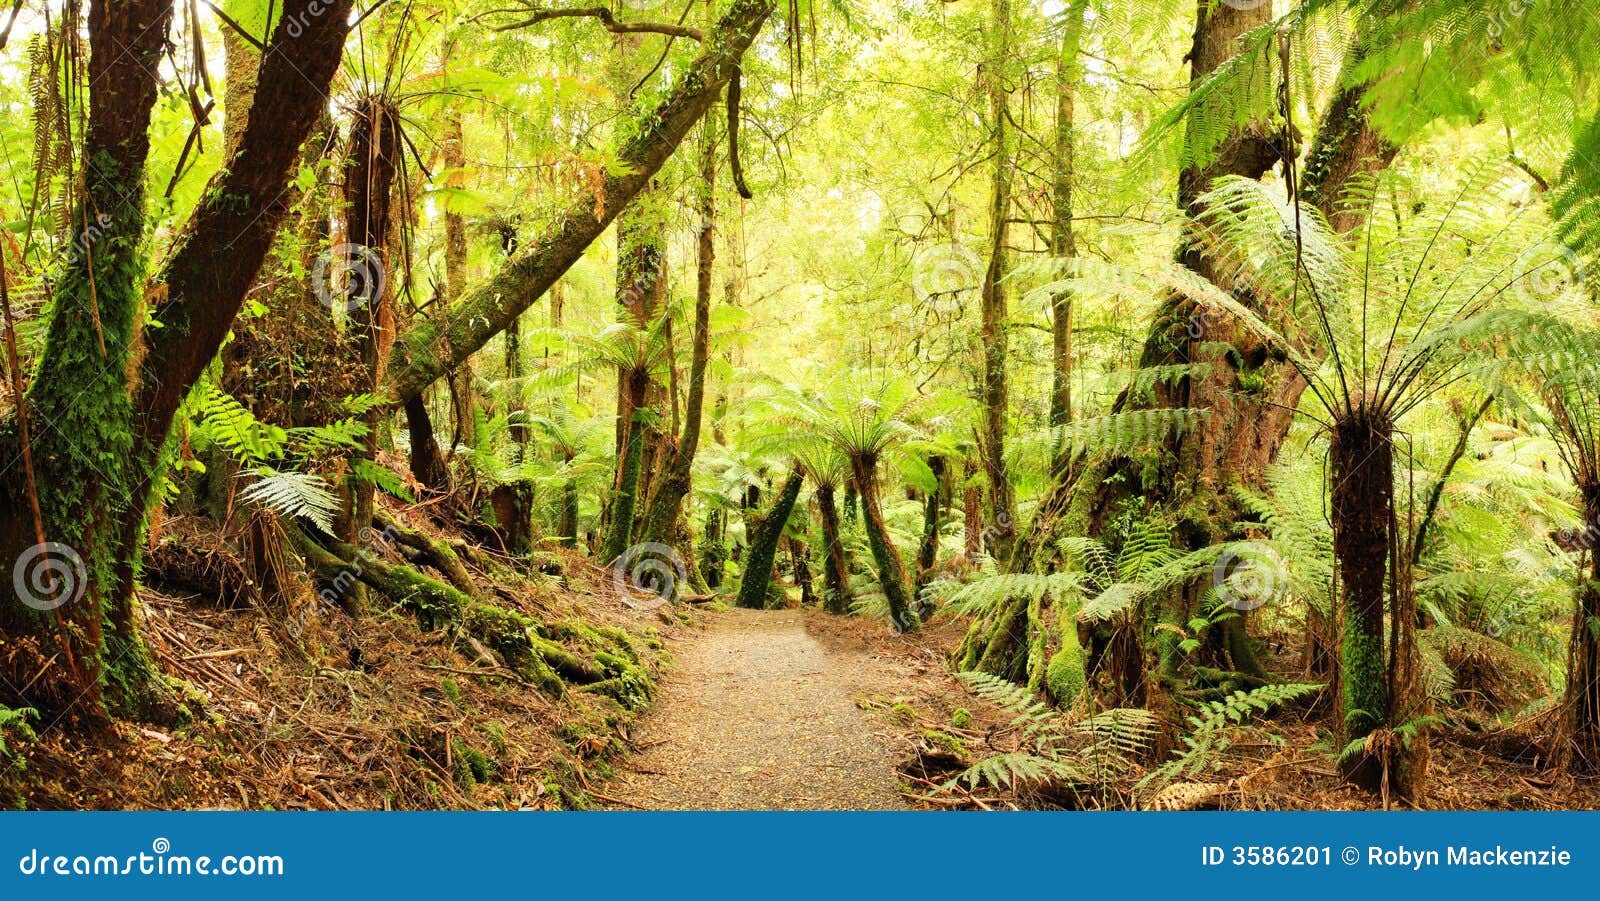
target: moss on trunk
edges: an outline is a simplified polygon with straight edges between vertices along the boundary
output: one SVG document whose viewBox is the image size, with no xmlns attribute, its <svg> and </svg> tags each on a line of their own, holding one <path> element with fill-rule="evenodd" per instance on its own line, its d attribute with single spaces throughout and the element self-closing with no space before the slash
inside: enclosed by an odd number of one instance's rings
<svg viewBox="0 0 1600 901">
<path fill-rule="evenodd" d="M 788 519 L 798 498 L 804 479 L 802 471 L 797 467 L 790 472 L 771 508 L 765 516 L 761 518 L 752 535 L 736 603 L 740 608 L 763 609 L 768 606 L 769 586 L 772 580 L 778 546 Z"/>
</svg>

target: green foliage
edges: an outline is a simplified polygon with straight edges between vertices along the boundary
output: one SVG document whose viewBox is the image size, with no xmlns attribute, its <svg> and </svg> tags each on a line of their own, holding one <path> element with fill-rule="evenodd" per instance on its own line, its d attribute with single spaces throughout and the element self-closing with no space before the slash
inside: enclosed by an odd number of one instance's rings
<svg viewBox="0 0 1600 901">
<path fill-rule="evenodd" d="M 963 783 L 972 788 L 983 786 L 1015 791 L 1053 787 L 1076 787 L 1087 789 L 1106 783 L 1131 770 L 1134 760 L 1155 737 L 1157 722 L 1153 714 L 1139 709 L 1112 709 L 1090 717 L 1069 719 L 1033 695 L 1027 688 L 982 672 L 958 673 L 958 677 L 974 695 L 1012 715 L 1007 727 L 1020 735 L 1020 747 L 985 757 L 949 781 L 951 785 Z"/>
<path fill-rule="evenodd" d="M 1323 684 L 1283 683 L 1266 685 L 1247 691 L 1236 691 L 1223 699 L 1205 702 L 1197 712 L 1186 717 L 1189 729 L 1182 739 L 1184 748 L 1174 752 L 1173 758 L 1152 771 L 1140 780 L 1138 787 L 1142 789 L 1157 789 L 1177 779 L 1197 777 L 1208 768 L 1214 766 L 1236 737 L 1237 732 L 1247 721 L 1280 705 L 1293 702 L 1322 689 Z M 1255 733 L 1276 741 L 1282 740 L 1258 729 L 1251 729 Z"/>
</svg>

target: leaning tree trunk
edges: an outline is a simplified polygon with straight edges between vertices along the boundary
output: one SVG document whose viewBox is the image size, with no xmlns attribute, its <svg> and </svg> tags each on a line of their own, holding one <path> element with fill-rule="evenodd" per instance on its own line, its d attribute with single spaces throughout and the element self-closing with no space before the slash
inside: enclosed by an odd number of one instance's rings
<svg viewBox="0 0 1600 901">
<path fill-rule="evenodd" d="M 769 511 L 757 524 L 752 534 L 735 606 L 751 609 L 764 609 L 770 606 L 768 597 L 779 543 L 804 481 L 803 472 L 797 467 L 791 471 Z"/>
<path fill-rule="evenodd" d="M 897 631 L 904 632 L 916 629 L 919 621 L 905 564 L 891 538 L 882 512 L 877 472 L 877 454 L 852 454 L 850 460 L 855 483 L 859 496 L 868 543 L 878 570 L 880 584 L 885 595 L 892 624 Z"/>
<path fill-rule="evenodd" d="M 617 152 L 617 163 L 596 189 L 584 191 L 537 237 L 459 304 L 446 323 L 419 323 L 401 338 L 400 357 L 386 388 L 397 402 L 426 388 L 463 358 L 479 349 L 550 288 L 610 226 L 618 214 L 652 179 L 722 91 L 775 7 L 775 0 L 732 0 L 706 37 L 701 54 L 683 70 L 661 101 L 624 131 L 631 136 Z"/>
</svg>

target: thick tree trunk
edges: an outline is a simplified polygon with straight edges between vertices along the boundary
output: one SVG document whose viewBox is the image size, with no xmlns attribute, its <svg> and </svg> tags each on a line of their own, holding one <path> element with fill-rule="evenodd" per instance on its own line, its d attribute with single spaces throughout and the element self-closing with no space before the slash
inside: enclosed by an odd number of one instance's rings
<svg viewBox="0 0 1600 901">
<path fill-rule="evenodd" d="M 630 546 L 640 482 L 640 469 L 645 449 L 647 431 L 639 420 L 644 414 L 644 400 L 648 384 L 648 374 L 635 369 L 628 378 L 627 385 L 631 400 L 630 407 L 634 411 L 633 420 L 627 426 L 623 448 L 618 461 L 618 473 L 607 536 L 602 556 L 607 563 L 621 557 Z"/>
<path fill-rule="evenodd" d="M 750 609 L 764 609 L 769 607 L 769 594 L 779 543 L 798 497 L 804 480 L 803 472 L 797 467 L 791 471 L 768 513 L 757 523 L 751 535 L 749 548 L 736 601 L 738 607 Z"/>
<path fill-rule="evenodd" d="M 1391 785 L 1403 796 L 1415 797 L 1426 770 L 1426 738 L 1419 735 L 1407 745 L 1395 730 L 1413 713 L 1405 709 L 1416 649 L 1409 635 L 1415 624 L 1409 600 L 1408 576 L 1391 570 L 1399 561 L 1395 534 L 1393 426 L 1386 414 L 1361 406 L 1336 421 L 1330 449 L 1330 512 L 1334 527 L 1334 550 L 1339 571 L 1343 625 L 1341 643 L 1339 711 L 1345 745 L 1366 739 L 1364 750 L 1344 753 L 1340 767 L 1350 780 L 1376 791 Z M 1396 603 L 1390 614 L 1395 638 L 1385 653 L 1385 595 L 1392 590 Z"/>
<path fill-rule="evenodd" d="M 49 443 L 33 429 L 30 472 L 8 472 L 0 531 L 0 554 L 16 565 L 23 590 L 0 605 L 0 632 L 19 644 L 4 660 L 6 686 L 34 686 L 14 702 L 61 714 L 82 695 L 85 709 L 160 715 L 165 693 L 134 625 L 132 594 L 118 590 L 117 514 L 140 503 L 136 487 L 143 475 L 132 455 L 134 417 L 126 375 L 143 307 L 139 279 L 145 268 L 145 186 L 151 116 L 158 90 L 157 74 L 172 12 L 171 0 L 132 0 L 113 4 L 99 0 L 89 5 L 88 127 L 82 148 L 82 195 L 72 214 L 75 253 L 62 265 L 40 366 L 20 405 L 32 423 L 50 422 Z M 11 419 L 0 436 L 6 462 L 20 457 L 16 419 Z"/>
</svg>

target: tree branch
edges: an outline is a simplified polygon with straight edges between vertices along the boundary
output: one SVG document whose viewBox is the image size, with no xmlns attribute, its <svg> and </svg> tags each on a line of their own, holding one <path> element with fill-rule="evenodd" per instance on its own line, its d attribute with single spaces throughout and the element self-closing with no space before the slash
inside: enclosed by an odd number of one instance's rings
<svg viewBox="0 0 1600 901">
<path fill-rule="evenodd" d="M 496 31 L 516 30 L 559 18 L 593 18 L 599 21 L 606 30 L 616 34 L 639 33 L 655 33 L 703 41 L 705 35 L 698 29 L 677 24 L 653 22 L 619 22 L 610 9 L 603 7 L 589 7 L 568 9 L 529 9 L 527 17 L 515 23 L 494 27 Z"/>
<path fill-rule="evenodd" d="M 711 32 L 700 56 L 684 70 L 663 102 L 631 128 L 634 137 L 622 147 L 602 186 L 579 197 L 518 255 L 507 261 L 491 279 L 450 308 L 445 319 L 420 322 L 397 339 L 387 387 L 390 398 L 399 403 L 417 394 L 480 348 L 541 297 L 586 251 L 622 210 L 655 175 L 717 98 L 775 7 L 775 0 L 735 0 Z"/>
</svg>

